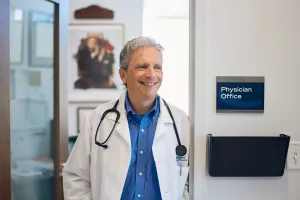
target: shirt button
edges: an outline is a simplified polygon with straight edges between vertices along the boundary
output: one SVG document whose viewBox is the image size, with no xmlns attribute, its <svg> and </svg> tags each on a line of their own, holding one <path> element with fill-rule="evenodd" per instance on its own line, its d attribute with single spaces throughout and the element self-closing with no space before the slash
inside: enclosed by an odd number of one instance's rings
<svg viewBox="0 0 300 200">
<path fill-rule="evenodd" d="M 141 129 L 142 132 L 144 132 L 144 129 Z"/>
<path fill-rule="evenodd" d="M 142 197 L 140 196 L 142 195 L 138 194 L 138 198 Z"/>
<path fill-rule="evenodd" d="M 140 151 L 140 154 L 143 154 L 143 151 Z"/>
<path fill-rule="evenodd" d="M 142 173 L 140 171 L 139 176 L 142 176 Z"/>
</svg>

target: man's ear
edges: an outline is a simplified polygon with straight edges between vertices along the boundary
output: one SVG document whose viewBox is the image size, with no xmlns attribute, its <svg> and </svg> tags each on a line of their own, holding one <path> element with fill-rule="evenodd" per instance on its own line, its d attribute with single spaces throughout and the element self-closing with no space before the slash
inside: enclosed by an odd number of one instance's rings
<svg viewBox="0 0 300 200">
<path fill-rule="evenodd" d="M 123 83 L 123 84 L 127 84 L 127 71 L 122 68 L 119 68 L 119 74 L 121 79 Z"/>
</svg>

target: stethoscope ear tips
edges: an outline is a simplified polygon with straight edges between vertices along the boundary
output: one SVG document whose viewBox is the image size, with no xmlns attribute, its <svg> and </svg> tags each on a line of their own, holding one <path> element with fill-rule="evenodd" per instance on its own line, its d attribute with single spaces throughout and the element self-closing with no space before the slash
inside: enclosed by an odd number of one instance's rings
<svg viewBox="0 0 300 200">
<path fill-rule="evenodd" d="M 182 156 L 186 155 L 187 151 L 187 148 L 183 145 L 178 145 L 176 148 L 176 155 L 178 156 Z"/>
</svg>

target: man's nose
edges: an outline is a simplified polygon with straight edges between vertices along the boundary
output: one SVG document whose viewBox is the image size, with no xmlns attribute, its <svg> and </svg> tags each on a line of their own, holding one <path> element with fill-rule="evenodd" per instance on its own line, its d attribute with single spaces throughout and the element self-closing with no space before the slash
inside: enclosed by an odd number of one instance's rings
<svg viewBox="0 0 300 200">
<path fill-rule="evenodd" d="M 147 77 L 151 77 L 155 76 L 155 71 L 154 66 L 150 66 L 147 68 L 146 75 Z"/>
</svg>

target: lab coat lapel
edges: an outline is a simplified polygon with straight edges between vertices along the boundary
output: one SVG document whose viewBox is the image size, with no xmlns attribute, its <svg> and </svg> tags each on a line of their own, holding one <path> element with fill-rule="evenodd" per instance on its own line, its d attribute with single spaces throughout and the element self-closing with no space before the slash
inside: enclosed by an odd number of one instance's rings
<svg viewBox="0 0 300 200">
<path fill-rule="evenodd" d="M 116 127 L 116 131 L 124 140 L 130 147 L 131 145 L 130 138 L 130 134 L 129 129 L 128 122 L 126 114 L 126 112 L 125 112 L 121 114 L 119 123 L 118 124 Z"/>
<path fill-rule="evenodd" d="M 118 104 L 117 109 L 120 113 L 120 118 L 115 128 L 115 131 L 119 134 L 121 138 L 123 138 L 126 143 L 127 143 L 129 147 L 131 147 L 130 136 L 128 122 L 125 107 L 125 99 L 126 91 L 122 93 L 119 99 L 119 103 Z M 112 128 L 115 122 L 116 116 L 114 113 L 110 113 L 107 118 L 109 122 L 110 123 Z"/>
<path fill-rule="evenodd" d="M 165 133 L 167 132 L 167 126 L 173 123 L 171 118 L 165 105 L 161 97 L 160 100 L 160 115 L 157 123 L 156 134 L 155 132 L 154 143 L 153 142 L 154 146 L 158 141 L 160 137 L 161 136 Z"/>
<path fill-rule="evenodd" d="M 118 134 L 122 137 L 127 144 L 131 147 L 130 136 L 128 122 L 125 107 L 125 101 L 126 91 L 121 94 L 119 101 L 118 107 L 117 108 L 120 113 L 120 118 L 118 124 L 117 124 L 115 129 Z M 160 113 L 159 118 L 157 124 L 153 145 L 155 145 L 159 140 L 160 136 L 167 132 L 167 126 L 168 126 L 173 123 L 171 118 L 165 105 L 161 97 L 160 100 Z M 113 113 L 109 113 L 107 118 L 110 122 L 111 123 L 111 127 L 113 127 L 115 121 L 116 115 Z"/>
</svg>

